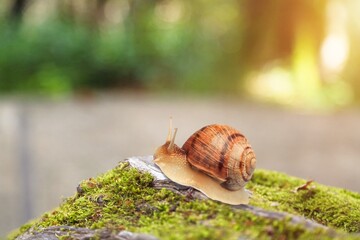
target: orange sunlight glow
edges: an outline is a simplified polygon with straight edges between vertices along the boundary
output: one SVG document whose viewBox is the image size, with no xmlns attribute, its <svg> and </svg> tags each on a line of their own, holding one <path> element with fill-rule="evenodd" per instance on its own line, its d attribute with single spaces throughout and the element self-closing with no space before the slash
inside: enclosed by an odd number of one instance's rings
<svg viewBox="0 0 360 240">
<path fill-rule="evenodd" d="M 321 60 L 324 67 L 328 70 L 336 72 L 340 72 L 342 70 L 345 63 L 348 57 L 349 46 L 348 45 L 348 40 L 346 36 L 338 34 L 331 34 L 326 37 L 326 38 L 321 48 Z"/>
<path fill-rule="evenodd" d="M 325 70 L 335 73 L 341 72 L 348 58 L 349 50 L 349 43 L 348 36 L 346 30 L 347 14 L 348 14 L 346 9 L 342 2 L 338 1 L 332 1 L 328 3 L 327 13 L 328 27 L 328 34 L 325 39 L 322 45 L 320 54 L 321 58 L 321 62 Z"/>
<path fill-rule="evenodd" d="M 291 72 L 279 64 L 275 63 L 277 65 L 271 66 L 266 66 L 261 73 L 254 73 L 250 74 L 247 80 L 247 88 L 250 93 L 255 97 L 259 99 L 264 99 L 273 102 L 285 104 L 291 104 L 293 103 L 295 91 Z"/>
</svg>

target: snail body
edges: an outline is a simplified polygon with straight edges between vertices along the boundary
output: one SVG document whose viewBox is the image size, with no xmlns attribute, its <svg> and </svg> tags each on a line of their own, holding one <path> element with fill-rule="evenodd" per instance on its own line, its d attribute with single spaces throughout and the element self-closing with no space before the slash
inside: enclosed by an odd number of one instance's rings
<svg viewBox="0 0 360 240">
<path fill-rule="evenodd" d="M 211 199 L 233 205 L 246 204 L 249 202 L 249 197 L 244 188 L 246 182 L 251 179 L 256 163 L 255 155 L 245 136 L 235 129 L 229 126 L 216 124 L 205 126 L 191 135 L 181 148 L 177 146 L 174 142 L 177 130 L 176 128 L 173 137 L 170 123 L 169 133 L 165 144 L 159 147 L 154 154 L 154 161 L 168 178 L 179 184 L 192 187 L 202 192 Z"/>
</svg>

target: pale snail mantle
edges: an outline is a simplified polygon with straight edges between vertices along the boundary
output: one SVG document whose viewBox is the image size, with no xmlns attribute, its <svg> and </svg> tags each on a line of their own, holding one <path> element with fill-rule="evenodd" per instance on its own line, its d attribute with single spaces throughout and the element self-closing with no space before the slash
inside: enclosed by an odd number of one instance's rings
<svg viewBox="0 0 360 240">
<path fill-rule="evenodd" d="M 179 184 L 197 189 L 213 200 L 233 205 L 248 204 L 249 200 L 249 193 L 244 189 L 245 183 L 251 179 L 256 163 L 255 155 L 245 136 L 233 128 L 228 126 L 215 124 L 206 126 L 194 133 L 184 144 L 181 149 L 174 143 L 177 131 L 176 127 L 172 136 L 172 132 L 171 119 L 170 121 L 169 132 L 165 144 L 161 146 L 155 151 L 154 158 L 154 162 L 169 179 Z"/>
</svg>

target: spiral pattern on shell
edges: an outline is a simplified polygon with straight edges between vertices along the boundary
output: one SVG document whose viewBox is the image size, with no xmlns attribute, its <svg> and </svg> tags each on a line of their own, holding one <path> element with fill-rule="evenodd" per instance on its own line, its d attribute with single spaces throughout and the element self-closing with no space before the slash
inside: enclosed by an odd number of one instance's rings
<svg viewBox="0 0 360 240">
<path fill-rule="evenodd" d="M 236 190 L 242 188 L 251 178 L 256 165 L 256 157 L 250 145 L 244 135 L 235 129 L 229 126 L 215 124 L 203 127 L 192 135 L 190 137 L 184 144 L 182 148 L 186 152 L 187 160 L 191 165 L 191 166 L 218 180 L 219 182 L 223 183 L 222 186 L 230 190 Z"/>
</svg>

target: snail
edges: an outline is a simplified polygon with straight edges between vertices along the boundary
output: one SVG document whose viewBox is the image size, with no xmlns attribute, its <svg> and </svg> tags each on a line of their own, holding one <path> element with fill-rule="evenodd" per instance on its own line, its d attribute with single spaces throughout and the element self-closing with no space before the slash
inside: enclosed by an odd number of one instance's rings
<svg viewBox="0 0 360 240">
<path fill-rule="evenodd" d="M 170 118 L 169 131 L 165 144 L 156 149 L 154 156 L 154 162 L 169 179 L 181 185 L 192 187 L 200 191 L 211 199 L 221 202 L 233 205 L 244 204 L 248 204 L 249 200 L 249 194 L 244 188 L 245 184 L 251 179 L 256 165 L 256 159 L 253 151 L 245 136 L 235 129 L 229 126 L 216 124 L 205 126 L 191 135 L 181 148 L 174 143 L 177 131 L 177 128 L 174 129 L 174 134 L 172 135 L 171 119 Z"/>
</svg>

